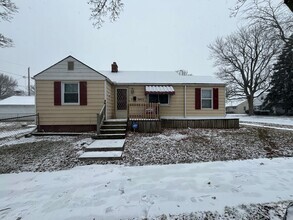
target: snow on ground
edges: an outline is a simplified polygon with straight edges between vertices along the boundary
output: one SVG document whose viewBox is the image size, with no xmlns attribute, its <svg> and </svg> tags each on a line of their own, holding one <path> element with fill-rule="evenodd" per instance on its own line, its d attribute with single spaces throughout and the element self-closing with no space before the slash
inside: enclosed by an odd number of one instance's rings
<svg viewBox="0 0 293 220">
<path fill-rule="evenodd" d="M 258 124 L 244 123 L 243 122 L 239 124 L 243 125 L 256 127 L 267 128 L 281 130 L 289 131 L 293 131 L 293 128 L 289 128 L 279 127 L 269 126 Z"/>
<path fill-rule="evenodd" d="M 293 194 L 292 188 L 293 182 L 293 158 L 277 158 L 273 159 L 260 159 L 240 161 L 215 162 L 169 165 L 161 165 L 137 167 L 130 167 L 114 165 L 96 165 L 76 167 L 70 170 L 54 172 L 7 174 L 0 175 L 0 219 L 51 219 L 68 219 L 73 220 L 88 219 L 116 219 L 154 217 L 163 214 L 179 214 L 205 210 L 223 212 L 226 206 L 234 206 L 239 204 L 262 203 L 276 201 L 293 200 Z"/>
<path fill-rule="evenodd" d="M 293 117 L 287 116 L 262 116 L 256 115 L 250 116 L 246 114 L 227 114 L 226 118 L 239 118 L 240 122 L 250 122 L 271 124 L 285 125 L 289 126 L 293 126 Z"/>
</svg>

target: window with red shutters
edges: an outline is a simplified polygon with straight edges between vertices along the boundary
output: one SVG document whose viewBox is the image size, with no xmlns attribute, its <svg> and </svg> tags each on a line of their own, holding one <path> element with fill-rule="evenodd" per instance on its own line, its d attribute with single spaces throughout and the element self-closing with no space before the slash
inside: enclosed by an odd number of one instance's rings
<svg viewBox="0 0 293 220">
<path fill-rule="evenodd" d="M 87 83 L 86 81 L 76 82 L 77 83 L 69 82 L 65 82 L 55 81 L 54 84 L 54 105 L 72 105 L 76 104 L 83 105 L 87 105 Z"/>
<path fill-rule="evenodd" d="M 209 89 L 195 88 L 195 109 L 201 109 L 205 108 L 210 109 L 219 109 L 219 89 L 217 88 Z"/>
</svg>

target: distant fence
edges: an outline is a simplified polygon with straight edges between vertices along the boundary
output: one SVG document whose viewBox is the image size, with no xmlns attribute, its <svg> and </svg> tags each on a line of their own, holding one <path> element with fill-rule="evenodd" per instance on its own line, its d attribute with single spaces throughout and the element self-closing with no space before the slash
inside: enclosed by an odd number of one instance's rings
<svg viewBox="0 0 293 220">
<path fill-rule="evenodd" d="M 1 118 L 0 121 L 0 147 L 4 145 L 9 144 L 9 142 L 14 141 L 32 132 L 37 129 L 38 121 L 38 114 L 33 114 L 35 115 L 26 115 L 18 117 L 5 118 Z"/>
</svg>

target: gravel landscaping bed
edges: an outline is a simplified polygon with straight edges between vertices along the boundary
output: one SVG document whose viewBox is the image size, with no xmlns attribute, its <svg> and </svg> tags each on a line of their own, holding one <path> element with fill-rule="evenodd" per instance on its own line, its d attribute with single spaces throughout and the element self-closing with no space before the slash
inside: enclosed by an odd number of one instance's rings
<svg viewBox="0 0 293 220">
<path fill-rule="evenodd" d="M 125 164 L 130 165 L 163 164 L 185 163 L 215 161 L 246 159 L 278 157 L 289 157 L 293 156 L 293 146 L 292 131 L 275 130 L 273 129 L 248 127 L 242 127 L 238 130 L 198 129 L 188 129 L 166 130 L 161 134 L 139 134 L 129 133 L 127 140 L 123 160 Z"/>
<path fill-rule="evenodd" d="M 129 132 L 127 136 L 122 160 L 108 161 L 79 161 L 78 156 L 83 152 L 83 148 L 88 145 L 93 141 L 90 136 L 84 135 L 73 137 L 64 137 L 60 136 L 48 137 L 33 137 L 10 140 L 0 146 L 0 173 L 6 173 L 30 171 L 50 171 L 68 169 L 78 165 L 95 164 L 121 164 L 131 166 L 136 166 L 158 164 L 169 164 L 198 162 L 217 161 L 251 159 L 255 158 L 288 157 L 293 156 L 293 144 L 292 131 L 243 126 L 239 129 L 234 130 L 212 129 L 176 129 L 165 130 L 159 134 L 146 134 Z"/>
<path fill-rule="evenodd" d="M 80 140 L 83 140 L 91 141 L 91 139 L 85 136 L 69 137 L 62 137 L 57 136 L 55 137 L 38 137 L 22 138 L 18 140 L 11 140 L 1 146 L 0 147 L 0 173 L 23 172 L 30 171 L 34 172 L 41 171 L 51 171 L 67 169 L 71 168 L 77 165 L 79 161 L 77 153 L 82 146 L 83 141 L 80 144 Z"/>
</svg>

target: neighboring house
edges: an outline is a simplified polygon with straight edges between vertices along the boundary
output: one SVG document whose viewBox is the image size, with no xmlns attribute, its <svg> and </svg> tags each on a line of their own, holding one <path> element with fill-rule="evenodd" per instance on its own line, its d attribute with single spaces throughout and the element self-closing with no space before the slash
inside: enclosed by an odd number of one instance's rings
<svg viewBox="0 0 293 220">
<path fill-rule="evenodd" d="M 263 106 L 262 106 L 265 100 L 267 95 L 268 95 L 268 92 L 263 92 L 263 93 L 259 95 L 255 98 L 254 99 L 254 109 L 255 111 L 259 110 L 263 110 Z"/>
<path fill-rule="evenodd" d="M 270 92 L 264 92 L 254 100 L 255 104 L 254 110 L 256 111 L 265 112 L 268 114 L 270 113 L 272 114 L 281 115 L 285 114 L 285 110 L 280 106 L 276 105 L 278 106 L 268 107 L 267 105 L 263 105 L 264 102 L 266 98 L 269 93 Z"/>
<path fill-rule="evenodd" d="M 35 107 L 35 97 L 33 96 L 12 96 L 10 97 L 0 101 L 0 117 L 1 119 L 6 118 L 18 117 L 23 116 L 36 114 Z"/>
<path fill-rule="evenodd" d="M 232 100 L 234 99 L 230 99 L 226 101 L 226 113 L 229 114 L 245 114 L 245 111 L 248 110 L 248 104 L 247 100 L 243 99 L 238 99 Z"/>
<path fill-rule="evenodd" d="M 71 56 L 69 56 L 34 76 L 36 91 L 36 111 L 39 115 L 39 129 L 46 131 L 83 131 L 96 130 L 97 124 L 97 115 L 106 103 L 106 119 L 132 118 L 131 113 L 134 107 L 137 111 L 142 106 L 144 106 L 143 110 L 139 110 L 142 117 L 153 114 L 158 114 L 160 118 L 225 117 L 225 83 L 211 76 L 185 76 L 179 75 L 176 71 L 172 72 L 140 71 L 118 71 L 118 65 L 114 62 L 111 67 L 111 71 L 97 71 Z M 148 103 L 160 103 L 159 108 L 154 108 L 157 104 L 152 105 Z"/>
<path fill-rule="evenodd" d="M 227 99 L 226 102 L 226 113 L 238 114 L 245 114 L 248 109 L 249 109 L 247 100 L 242 98 L 232 97 L 234 98 Z M 254 99 L 253 106 L 254 104 L 253 108 L 255 112 L 263 111 L 264 106 L 262 106 L 265 99 L 268 93 L 269 92 L 264 92 L 260 94 L 260 92 L 258 92 L 257 94 L 256 92 L 256 96 Z"/>
</svg>

